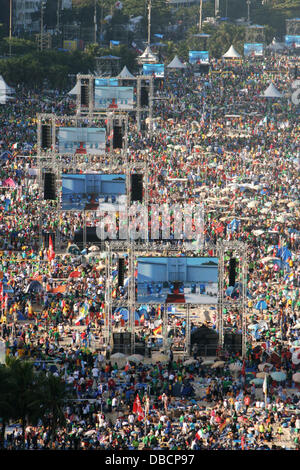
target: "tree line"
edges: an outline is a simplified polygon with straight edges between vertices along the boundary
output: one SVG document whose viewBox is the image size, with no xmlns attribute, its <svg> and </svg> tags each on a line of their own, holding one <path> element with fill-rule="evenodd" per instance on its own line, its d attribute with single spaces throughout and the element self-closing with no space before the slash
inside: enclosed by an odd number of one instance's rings
<svg viewBox="0 0 300 470">
<path fill-rule="evenodd" d="M 68 400 L 73 397 L 66 384 L 61 378 L 50 373 L 47 374 L 43 371 L 36 371 L 32 361 L 12 357 L 8 357 L 6 364 L 0 366 L 0 416 L 1 420 L 0 439 L 0 448 L 3 448 L 4 444 L 6 427 L 11 423 L 19 422 L 22 430 L 21 443 L 21 447 L 25 450 L 25 431 L 28 426 L 33 426 L 42 425 L 46 427 L 50 430 L 50 444 L 55 441 L 57 430 L 66 423 L 64 412 L 64 408 Z"/>
</svg>

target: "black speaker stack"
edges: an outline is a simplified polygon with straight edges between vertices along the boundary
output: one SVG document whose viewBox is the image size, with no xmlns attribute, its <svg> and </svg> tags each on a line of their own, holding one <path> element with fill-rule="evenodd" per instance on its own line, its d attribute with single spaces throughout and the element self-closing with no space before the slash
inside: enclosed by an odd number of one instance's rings
<svg viewBox="0 0 300 470">
<path fill-rule="evenodd" d="M 52 145 L 51 130 L 51 125 L 49 124 L 42 124 L 41 129 L 41 145 L 42 149 L 50 149 Z"/>
<path fill-rule="evenodd" d="M 55 200 L 56 198 L 56 189 L 55 174 L 51 172 L 46 172 L 44 175 L 44 200 Z"/>
<path fill-rule="evenodd" d="M 126 355 L 130 355 L 131 353 L 131 333 L 125 332 L 116 332 L 114 333 L 113 334 L 113 353 L 117 353 L 118 352 L 122 353 Z"/>
<path fill-rule="evenodd" d="M 131 177 L 131 202 L 142 202 L 143 200 L 143 175 L 141 174 L 132 174 Z"/>
<path fill-rule="evenodd" d="M 86 84 L 81 84 L 81 105 L 87 107 L 89 106 L 89 86 Z"/>
<path fill-rule="evenodd" d="M 123 287 L 124 285 L 124 276 L 125 262 L 124 258 L 119 258 L 118 261 L 118 285 L 119 287 Z"/>
<path fill-rule="evenodd" d="M 242 351 L 242 335 L 238 333 L 225 333 L 224 336 L 224 347 L 229 351 L 235 353 L 241 353 Z"/>
<path fill-rule="evenodd" d="M 123 146 L 123 135 L 122 126 L 116 125 L 113 128 L 113 149 L 122 148 Z"/>
<path fill-rule="evenodd" d="M 144 87 L 141 87 L 141 107 L 147 107 L 149 103 L 149 97 L 148 88 Z"/>
<path fill-rule="evenodd" d="M 233 286 L 235 285 L 236 273 L 236 258 L 230 258 L 229 263 L 229 286 Z"/>
<path fill-rule="evenodd" d="M 100 251 L 102 251 L 103 245 L 98 236 L 96 231 L 96 227 L 86 227 L 86 242 L 88 243 L 97 244 L 97 246 L 99 246 Z M 76 231 L 74 235 L 73 242 L 78 245 L 79 249 L 83 247 L 83 243 L 84 233 L 83 229 L 80 229 Z"/>
</svg>

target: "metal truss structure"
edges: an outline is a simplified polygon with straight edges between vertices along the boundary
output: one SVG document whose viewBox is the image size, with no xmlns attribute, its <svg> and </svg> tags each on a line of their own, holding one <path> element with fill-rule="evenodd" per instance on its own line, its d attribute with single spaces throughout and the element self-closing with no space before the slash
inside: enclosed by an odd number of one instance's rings
<svg viewBox="0 0 300 470">
<path fill-rule="evenodd" d="M 238 241 L 222 241 L 217 242 L 217 254 L 219 261 L 219 277 L 218 300 L 218 321 L 219 343 L 219 348 L 221 351 L 224 347 L 224 307 L 238 307 L 241 315 L 242 329 L 242 357 L 245 357 L 246 353 L 246 346 L 247 332 L 246 319 L 247 297 L 247 277 L 248 271 L 247 250 L 247 246 L 245 243 Z M 224 264 L 226 252 L 231 252 L 231 256 L 235 257 L 238 261 L 238 281 L 242 287 L 240 294 L 238 299 L 234 300 L 233 299 L 225 300 L 225 273 Z"/>
<path fill-rule="evenodd" d="M 131 241 L 111 241 L 106 243 L 106 278 L 105 301 L 105 339 L 106 343 L 112 345 L 113 334 L 112 333 L 112 314 L 113 310 L 119 307 L 127 307 L 129 312 L 128 329 L 131 333 L 131 352 L 134 353 L 135 347 L 135 313 L 139 305 L 136 299 L 135 270 L 136 256 L 150 253 L 154 255 L 157 254 L 167 256 L 173 256 L 182 252 L 175 245 L 167 244 L 158 242 L 142 241 L 138 244 Z M 123 253 L 128 253 L 128 282 L 127 299 L 121 300 L 116 300 L 112 298 L 112 286 L 111 282 L 112 262 L 113 255 L 118 256 Z M 182 351 L 182 355 L 189 355 L 190 350 L 191 332 L 191 327 L 190 312 L 192 307 L 199 307 L 199 304 L 182 304 L 185 310 L 186 330 L 184 351 Z M 164 312 L 162 318 L 162 330 L 163 348 L 166 353 L 169 349 L 168 340 L 168 312 L 167 308 L 168 304 L 159 304 L 164 306 Z M 208 250 L 215 256 L 217 252 L 216 245 L 209 243 L 203 246 L 201 252 L 196 254 L 200 256 L 207 254 Z M 195 249 L 186 249 L 183 253 L 191 255 L 195 254 Z"/>
<path fill-rule="evenodd" d="M 43 201 L 43 187 L 44 173 L 48 171 L 55 174 L 56 188 L 59 195 L 56 201 L 56 213 L 62 211 L 69 212 L 61 209 L 61 195 L 62 173 L 75 172 L 79 169 L 84 172 L 99 170 L 101 173 L 112 174 L 126 174 L 126 188 L 127 200 L 125 205 L 126 215 L 128 221 L 129 213 L 128 209 L 130 204 L 131 184 L 131 176 L 133 172 L 143 174 L 144 188 L 143 206 L 148 208 L 149 200 L 149 192 L 148 183 L 149 179 L 147 162 L 130 162 L 125 165 L 117 162 L 110 164 L 101 164 L 101 162 L 97 164 L 91 160 L 85 161 L 79 166 L 79 157 L 72 155 L 68 156 L 64 155 L 57 155 L 52 152 L 46 155 L 37 156 L 38 172 L 39 200 Z M 83 215 L 83 243 L 86 247 L 86 216 L 85 211 L 81 211 Z M 62 246 L 61 247 L 60 227 L 57 228 L 56 239 L 58 242 L 58 249 L 61 250 Z M 40 228 L 39 239 L 40 248 L 42 245 L 42 216 L 41 214 L 39 226 Z M 103 242 L 99 238 L 99 243 Z M 74 212 L 81 212 L 75 210 Z M 95 216 L 97 219 L 97 212 Z"/>
<path fill-rule="evenodd" d="M 121 152 L 125 159 L 124 163 L 127 163 L 128 147 L 128 113 L 122 112 L 107 111 L 97 113 L 97 116 L 86 116 L 76 115 L 72 116 L 68 115 L 61 115 L 61 116 L 49 113 L 43 113 L 37 114 L 37 155 L 48 155 L 54 152 L 59 155 L 57 147 L 57 127 L 63 127 L 63 124 L 68 124 L 72 123 L 74 127 L 100 127 L 98 122 L 102 122 L 102 126 L 106 128 L 107 141 L 109 138 L 109 150 L 108 154 L 110 161 L 118 159 L 119 153 L 113 149 L 113 139 L 108 137 L 112 135 L 114 125 L 124 126 L 124 133 Z M 42 146 L 42 125 L 46 125 L 50 125 L 51 131 L 51 148 L 45 151 Z M 83 155 L 79 154 L 59 154 L 66 156 L 76 158 Z M 91 158 L 96 156 L 93 154 L 84 154 L 84 157 Z M 102 155 L 97 155 L 98 157 Z"/>
<path fill-rule="evenodd" d="M 155 257 L 155 253 L 166 256 L 173 256 L 179 253 L 178 247 L 167 246 L 163 243 L 153 243 L 148 241 L 139 243 L 111 241 L 106 244 L 106 282 L 105 301 L 106 305 L 105 314 L 105 332 L 107 344 L 112 344 L 112 313 L 115 308 L 122 307 L 127 307 L 129 312 L 129 318 L 128 329 L 131 333 L 131 350 L 134 354 L 135 344 L 135 312 L 140 304 L 136 301 L 135 268 L 136 256 L 151 252 Z M 229 306 L 238 307 L 241 315 L 242 325 L 242 357 L 245 357 L 246 353 L 247 326 L 246 321 L 247 293 L 247 248 L 244 243 L 237 241 L 225 241 L 221 240 L 215 246 L 213 243 L 205 244 L 200 252 L 197 252 L 197 256 L 205 256 L 209 250 L 212 256 L 218 257 L 219 261 L 218 309 L 218 317 L 219 349 L 222 350 L 224 346 L 224 307 Z M 119 256 L 122 253 L 128 253 L 128 287 L 127 298 L 123 300 L 112 299 L 112 287 L 111 283 L 112 259 L 113 255 Z M 238 282 L 242 284 L 239 300 L 225 300 L 224 294 L 225 278 L 225 274 L 224 263 L 226 252 L 231 252 L 238 260 Z M 188 356 L 190 353 L 191 337 L 191 308 L 200 306 L 197 304 L 182 304 L 181 306 L 185 311 L 186 330 L 185 343 L 185 348 L 182 352 L 183 356 Z M 165 306 L 162 318 L 162 335 L 164 352 L 169 351 L 168 334 L 168 312 L 167 308 L 168 304 L 161 304 Z M 195 254 L 192 250 L 185 250 L 184 254 L 188 255 Z M 179 251 L 182 255 L 183 251 Z"/>
<path fill-rule="evenodd" d="M 137 128 L 139 132 L 141 129 L 141 118 L 143 113 L 147 113 L 149 120 L 149 133 L 152 134 L 153 128 L 153 111 L 154 89 L 154 80 L 153 76 L 141 75 L 143 76 L 139 76 L 128 78 L 118 78 L 120 85 L 130 82 L 136 82 L 136 91 L 137 95 L 136 102 L 136 107 L 125 111 L 136 114 Z M 78 116 L 88 116 L 91 118 L 102 114 L 103 110 L 95 109 L 94 102 L 94 83 L 96 78 L 105 78 L 98 76 L 77 74 L 77 84 L 78 90 L 76 104 L 76 112 Z M 141 90 L 143 82 L 148 82 L 149 84 L 148 106 L 141 106 Z M 88 86 L 88 105 L 83 107 L 82 103 L 82 86 Z M 118 114 L 117 110 L 114 114 Z M 121 110 L 119 114 L 122 114 Z"/>
</svg>

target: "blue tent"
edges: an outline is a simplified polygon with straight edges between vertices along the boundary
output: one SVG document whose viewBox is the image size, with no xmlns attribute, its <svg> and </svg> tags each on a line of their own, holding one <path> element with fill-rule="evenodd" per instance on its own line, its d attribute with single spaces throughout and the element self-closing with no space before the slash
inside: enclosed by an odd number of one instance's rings
<svg viewBox="0 0 300 470">
<path fill-rule="evenodd" d="M 261 301 L 258 301 L 255 307 L 258 310 L 267 310 L 268 307 L 266 302 L 263 300 L 259 300 Z"/>
<path fill-rule="evenodd" d="M 142 305 L 138 310 L 138 312 L 141 317 L 143 314 L 145 319 L 149 319 L 150 317 L 146 306 Z"/>
<path fill-rule="evenodd" d="M 240 220 L 234 219 L 227 225 L 227 229 L 232 231 L 236 231 L 238 228 L 240 224 Z"/>
<path fill-rule="evenodd" d="M 279 248 L 277 244 L 276 247 L 277 251 L 276 256 L 276 257 L 280 257 L 284 262 L 288 260 L 288 258 L 291 258 L 292 256 L 292 254 L 290 250 L 286 247 Z"/>
<path fill-rule="evenodd" d="M 3 152 L 0 156 L 0 159 L 5 160 L 10 160 L 8 159 L 12 158 L 12 154 L 8 151 Z"/>
</svg>

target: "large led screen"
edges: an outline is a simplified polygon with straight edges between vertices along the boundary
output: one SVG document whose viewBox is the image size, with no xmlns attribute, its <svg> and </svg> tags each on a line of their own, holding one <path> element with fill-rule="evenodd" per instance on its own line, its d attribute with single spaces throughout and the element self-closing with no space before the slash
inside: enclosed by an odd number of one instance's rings
<svg viewBox="0 0 300 470">
<path fill-rule="evenodd" d="M 134 104 L 133 87 L 102 86 L 98 86 L 95 82 L 95 98 L 94 107 L 95 109 L 116 110 L 124 110 L 133 109 Z"/>
<path fill-rule="evenodd" d="M 97 155 L 105 153 L 106 141 L 106 130 L 105 128 L 61 127 L 57 131 L 58 149 L 59 154 L 88 154 Z"/>
<path fill-rule="evenodd" d="M 263 54 L 263 44 L 257 43 L 245 43 L 244 46 L 244 55 L 247 56 L 262 56 Z"/>
<path fill-rule="evenodd" d="M 153 75 L 158 78 L 164 78 L 164 64 L 144 64 L 143 67 L 143 74 L 146 75 L 152 76 Z"/>
<path fill-rule="evenodd" d="M 126 196 L 126 176 L 122 174 L 62 174 L 62 189 L 61 206 L 62 210 L 76 210 L 81 211 L 86 210 L 98 210 L 99 205 L 104 206 L 107 204 L 111 205 L 124 203 Z"/>
<path fill-rule="evenodd" d="M 139 257 L 137 260 L 137 302 L 142 303 L 159 303 L 202 304 L 217 304 L 218 290 L 218 258 L 204 257 Z"/>
<path fill-rule="evenodd" d="M 300 35 L 286 35 L 285 38 L 285 43 L 287 47 L 296 48 L 300 48 Z"/>
<path fill-rule="evenodd" d="M 189 63 L 192 64 L 208 64 L 209 62 L 209 52 L 207 51 L 189 51 Z"/>
</svg>

